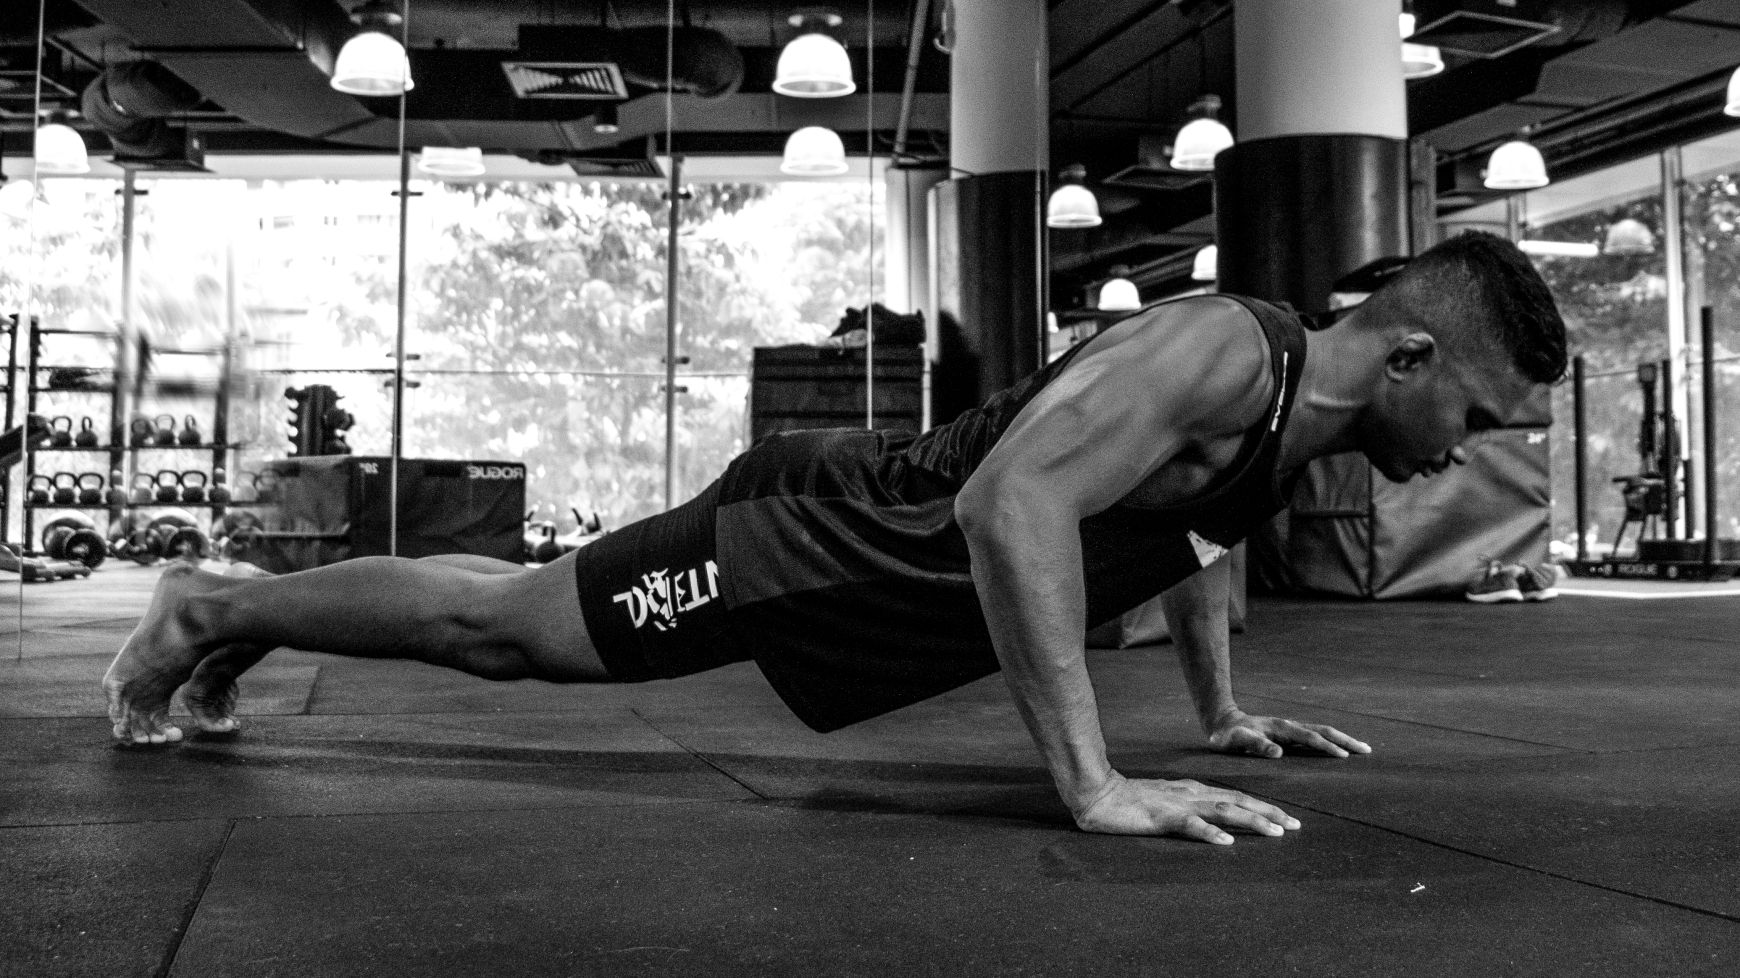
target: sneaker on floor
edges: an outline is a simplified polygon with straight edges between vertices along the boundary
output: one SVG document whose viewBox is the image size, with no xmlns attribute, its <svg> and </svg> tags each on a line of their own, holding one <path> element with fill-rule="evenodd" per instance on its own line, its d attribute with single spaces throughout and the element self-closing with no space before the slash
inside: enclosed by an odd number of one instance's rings
<svg viewBox="0 0 1740 978">
<path fill-rule="evenodd" d="M 1491 561 L 1481 575 L 1470 585 L 1465 594 L 1467 600 L 1480 603 L 1521 602 L 1524 598 L 1515 571 L 1497 561 Z"/>
<path fill-rule="evenodd" d="M 1510 568 L 1514 575 L 1523 601 L 1541 601 L 1550 600 L 1559 596 L 1556 589 L 1557 577 L 1553 570 L 1541 565 L 1515 565 Z"/>
</svg>

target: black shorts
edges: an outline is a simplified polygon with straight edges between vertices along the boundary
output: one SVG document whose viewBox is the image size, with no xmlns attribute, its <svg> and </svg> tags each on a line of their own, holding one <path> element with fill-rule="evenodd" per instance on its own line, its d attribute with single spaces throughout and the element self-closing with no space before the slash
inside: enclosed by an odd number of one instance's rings
<svg viewBox="0 0 1740 978">
<path fill-rule="evenodd" d="M 665 513 L 638 521 L 588 544 L 575 561 L 579 602 L 589 636 L 612 679 L 623 683 L 678 677 L 749 659 L 729 625 L 727 610 L 719 586 L 715 531 L 719 489 L 716 482 L 693 499 Z"/>
</svg>

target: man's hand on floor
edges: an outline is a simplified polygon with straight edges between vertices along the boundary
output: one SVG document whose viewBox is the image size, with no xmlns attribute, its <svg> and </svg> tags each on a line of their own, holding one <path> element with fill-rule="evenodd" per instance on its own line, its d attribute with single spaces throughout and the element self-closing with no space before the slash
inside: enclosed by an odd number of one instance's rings
<svg viewBox="0 0 1740 978">
<path fill-rule="evenodd" d="M 1278 808 L 1237 791 L 1209 787 L 1192 780 L 1175 781 L 1128 779 L 1114 771 L 1105 789 L 1075 817 L 1078 827 L 1089 832 L 1130 835 L 1173 835 L 1218 844 L 1230 844 L 1235 840 L 1224 828 L 1242 829 L 1270 837 L 1301 827 L 1299 822 Z"/>
<path fill-rule="evenodd" d="M 1217 751 L 1271 758 L 1280 758 L 1287 746 L 1300 747 L 1331 756 L 1345 758 L 1351 753 L 1370 754 L 1370 746 L 1326 725 L 1302 723 L 1277 717 L 1255 716 L 1235 711 L 1216 719 L 1209 733 L 1209 745 Z"/>
</svg>

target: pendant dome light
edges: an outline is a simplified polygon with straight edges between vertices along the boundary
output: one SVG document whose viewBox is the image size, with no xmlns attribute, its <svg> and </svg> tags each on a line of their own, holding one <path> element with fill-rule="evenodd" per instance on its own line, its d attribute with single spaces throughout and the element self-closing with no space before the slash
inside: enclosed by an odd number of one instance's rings
<svg viewBox="0 0 1740 978">
<path fill-rule="evenodd" d="M 618 117 L 618 109 L 616 103 L 610 103 L 602 106 L 594 112 L 592 128 L 594 132 L 603 135 L 617 134 L 620 130 L 620 125 Z"/>
<path fill-rule="evenodd" d="M 41 175 L 71 175 L 88 173 L 91 169 L 84 141 L 80 135 L 67 124 L 63 115 L 55 114 L 36 130 L 33 155 L 36 172 Z"/>
<path fill-rule="evenodd" d="M 402 16 L 390 5 L 380 0 L 371 0 L 352 9 L 351 18 L 363 29 L 345 43 L 336 60 L 330 84 L 334 89 L 348 94 L 371 97 L 398 96 L 414 88 L 405 47 L 387 32 L 402 25 Z"/>
<path fill-rule="evenodd" d="M 1434 76 L 1444 71 L 1445 66 L 1440 49 L 1436 46 L 1409 43 L 1405 40 L 1414 33 L 1416 25 L 1415 15 L 1410 12 L 1404 12 L 1399 15 L 1399 32 L 1403 42 L 1401 46 L 1404 79 L 1410 81 Z"/>
<path fill-rule="evenodd" d="M 826 13 L 821 15 L 805 12 L 793 15 L 789 20 L 793 26 L 806 31 L 786 44 L 780 55 L 772 88 L 775 93 L 798 98 L 830 98 L 851 95 L 856 89 L 847 52 L 840 42 L 818 31 L 819 27 L 837 27 L 843 21 L 838 14 Z"/>
<path fill-rule="evenodd" d="M 1656 246 L 1655 236 L 1647 225 L 1635 218 L 1623 218 L 1609 226 L 1603 241 L 1602 253 L 1609 255 L 1637 255 L 1654 253 Z"/>
<path fill-rule="evenodd" d="M 38 199 L 36 188 L 32 181 L 25 179 L 8 179 L 0 187 L 0 216 L 17 223 L 22 223 L 28 220 L 33 203 Z"/>
<path fill-rule="evenodd" d="M 1740 68 L 1737 68 L 1731 76 L 1727 87 L 1724 113 L 1729 116 L 1740 117 Z"/>
<path fill-rule="evenodd" d="M 1189 112 L 1194 118 L 1181 129 L 1174 143 L 1170 164 L 1174 169 L 1189 171 L 1212 171 L 1214 156 L 1234 144 L 1233 134 L 1215 116 L 1223 104 L 1218 96 L 1210 94 L 1201 97 L 1191 106 Z"/>
<path fill-rule="evenodd" d="M 829 176 L 845 174 L 848 170 L 843 144 L 839 136 L 833 130 L 820 126 L 803 127 L 791 134 L 785 145 L 780 171 L 785 174 L 797 176 Z"/>
<path fill-rule="evenodd" d="M 1142 304 L 1138 289 L 1132 281 L 1120 275 L 1106 281 L 1101 288 L 1098 301 L 1098 309 L 1103 312 L 1125 312 L 1142 309 Z"/>
<path fill-rule="evenodd" d="M 1550 182 L 1542 155 L 1532 144 L 1520 138 L 1500 145 L 1489 158 L 1483 185 L 1488 189 L 1501 190 L 1517 190 L 1536 189 L 1547 186 Z"/>
<path fill-rule="evenodd" d="M 1086 176 L 1085 167 L 1080 164 L 1072 164 L 1064 169 L 1059 175 L 1061 182 L 1048 199 L 1046 224 L 1052 228 L 1080 229 L 1099 226 L 1102 222 L 1096 197 L 1082 182 Z"/>
<path fill-rule="evenodd" d="M 487 172 L 480 147 L 455 147 L 425 146 L 420 155 L 417 167 L 420 172 L 438 177 L 463 177 L 478 176 Z"/>
<path fill-rule="evenodd" d="M 1196 253 L 1193 265 L 1191 277 L 1194 281 L 1207 282 L 1212 282 L 1218 279 L 1218 246 L 1213 243 L 1202 248 Z"/>
</svg>

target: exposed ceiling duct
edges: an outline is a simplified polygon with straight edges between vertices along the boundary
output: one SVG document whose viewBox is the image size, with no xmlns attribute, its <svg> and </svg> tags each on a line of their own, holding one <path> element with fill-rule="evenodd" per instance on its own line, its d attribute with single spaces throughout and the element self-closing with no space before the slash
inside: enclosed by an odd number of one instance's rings
<svg viewBox="0 0 1740 978">
<path fill-rule="evenodd" d="M 200 93 L 162 65 L 154 61 L 143 60 L 113 64 L 85 88 L 81 100 L 82 114 L 100 131 L 106 135 L 118 155 L 145 159 L 170 158 L 180 155 L 185 148 L 184 137 L 171 131 L 166 120 L 177 113 L 190 110 L 201 101 Z"/>
<path fill-rule="evenodd" d="M 268 0 L 224 0 L 194 4 L 146 5 L 124 0 L 84 0 L 91 12 L 132 40 L 135 50 L 162 64 L 223 109 L 260 128 L 312 140 L 373 147 L 395 147 L 399 134 L 390 100 L 364 100 L 332 90 L 328 82 L 336 53 L 356 29 L 337 4 Z M 412 48 L 409 58 L 419 86 L 408 96 L 406 138 L 409 145 L 475 145 L 526 152 L 597 147 L 600 141 L 572 122 L 591 113 L 584 100 L 537 99 L 538 87 L 573 87 L 606 75 L 613 91 L 593 90 L 592 101 L 662 91 L 666 85 L 666 27 L 605 28 L 558 25 L 523 25 L 520 51 L 491 51 Z M 697 97 L 716 97 L 736 91 L 745 73 L 741 55 L 726 36 L 703 27 L 677 27 L 670 38 L 675 58 L 669 84 L 674 91 Z M 503 62 L 539 62 L 556 81 L 504 71 Z M 613 66 L 584 74 L 569 65 Z"/>
</svg>

